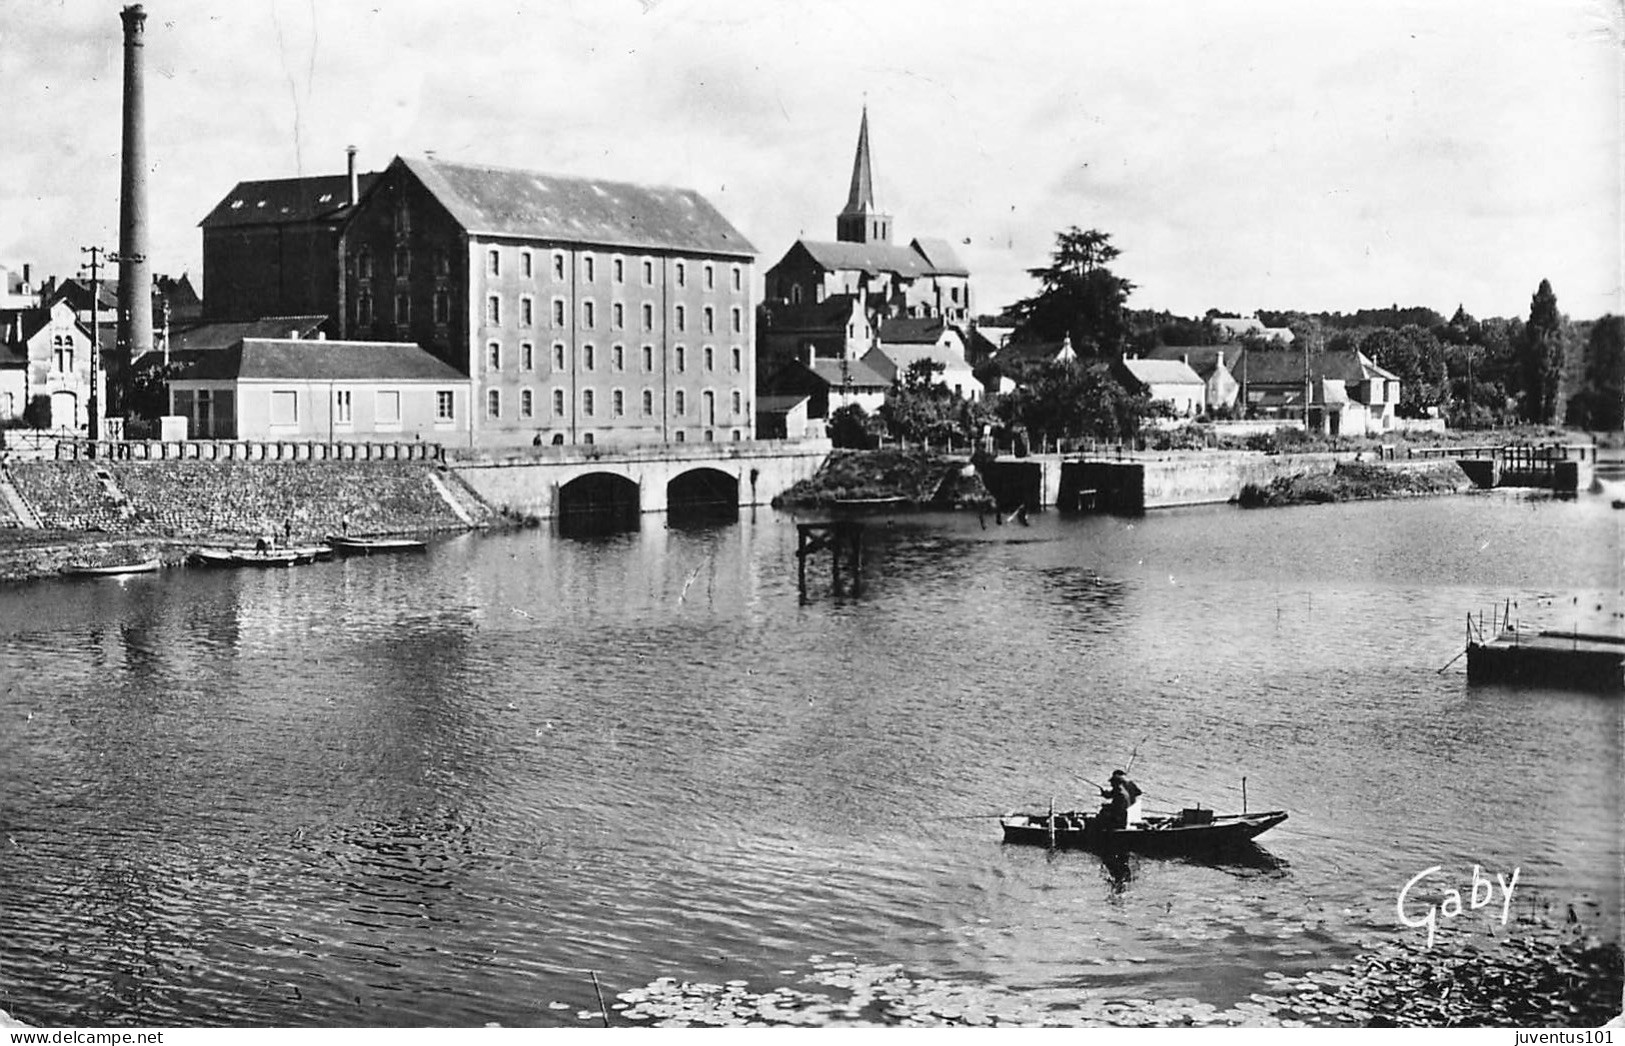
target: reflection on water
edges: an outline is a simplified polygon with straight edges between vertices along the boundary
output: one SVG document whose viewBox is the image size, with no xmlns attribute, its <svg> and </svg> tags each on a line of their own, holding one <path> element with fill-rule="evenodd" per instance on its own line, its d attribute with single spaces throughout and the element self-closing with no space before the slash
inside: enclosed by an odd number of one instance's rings
<svg viewBox="0 0 1625 1046">
<path fill-rule="evenodd" d="M 1039 1024 L 1112 990 L 1231 1008 L 1263 988 L 1265 973 L 1321 970 L 1375 939 L 1394 939 L 1396 890 L 1422 868 L 1521 870 L 1519 904 L 1575 904 L 1586 924 L 1618 936 L 1621 703 L 1557 690 L 1467 687 L 1457 665 L 1463 614 L 1511 597 L 1530 618 L 1618 629 L 1618 530 L 1606 499 L 1534 500 L 1499 495 L 1248 513 L 1219 507 L 1124 519 L 1035 515 L 1029 528 L 980 527 L 974 517 L 881 514 L 868 519 L 864 595 L 796 599 L 794 520 L 767 510 L 693 525 L 646 516 L 633 531 L 582 539 L 536 530 L 442 542 L 426 557 L 352 559 L 279 572 L 166 572 L 104 587 L 50 583 L 12 589 L 0 604 L 0 709 L 9 757 L 0 767 L 2 979 L 14 1011 L 43 1023 L 573 1025 L 597 1013 L 591 970 L 607 993 L 748 979 L 752 1004 L 787 1009 L 836 952 L 891 987 L 799 1010 L 811 1023 L 876 1018 L 885 991 L 981 992 Z M 1290 810 L 1250 863 L 1116 860 L 1002 844 L 994 814 L 1016 807 L 1091 801 L 1096 781 L 1132 754 L 1149 809 L 1241 806 Z"/>
</svg>

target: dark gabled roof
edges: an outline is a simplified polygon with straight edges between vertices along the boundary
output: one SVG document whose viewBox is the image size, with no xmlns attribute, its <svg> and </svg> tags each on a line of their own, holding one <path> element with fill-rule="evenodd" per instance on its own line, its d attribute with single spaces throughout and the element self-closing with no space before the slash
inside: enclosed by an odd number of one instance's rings
<svg viewBox="0 0 1625 1046">
<path fill-rule="evenodd" d="M 912 241 L 912 247 L 925 258 L 935 274 L 950 275 L 968 276 L 969 272 L 957 256 L 946 240 L 935 238 L 917 238 Z"/>
<path fill-rule="evenodd" d="M 295 332 L 302 339 L 314 338 L 327 317 L 320 315 L 305 316 L 275 316 L 246 321 L 212 322 L 186 328 L 172 327 L 170 335 L 171 352 L 218 351 L 226 349 L 245 339 L 286 339 Z"/>
<path fill-rule="evenodd" d="M 202 300 L 189 278 L 189 274 L 184 273 L 178 279 L 165 276 L 156 277 L 156 292 L 168 299 L 173 309 L 184 309 L 201 303 Z"/>
<path fill-rule="evenodd" d="M 771 332 L 800 332 L 844 329 L 852 314 L 857 295 L 841 293 L 828 296 L 823 302 L 793 304 L 781 302 L 766 303 L 766 319 L 761 329 Z"/>
<path fill-rule="evenodd" d="M 942 336 L 946 326 L 941 317 L 894 317 L 883 320 L 880 325 L 879 338 L 882 344 L 935 344 Z"/>
<path fill-rule="evenodd" d="M 1227 361 L 1227 366 L 1238 381 L 1245 380 L 1250 384 L 1303 386 L 1305 354 L 1294 351 L 1260 351 L 1242 352 L 1235 362 Z M 1334 350 L 1309 355 L 1309 373 L 1312 381 L 1333 380 L 1354 384 L 1375 378 L 1393 379 L 1394 375 L 1375 364 L 1356 350 Z"/>
<path fill-rule="evenodd" d="M 805 252 L 817 265 L 827 271 L 859 271 L 871 274 L 891 273 L 910 278 L 934 275 L 968 276 L 968 272 L 944 240 L 917 238 L 907 247 L 886 243 L 858 243 L 838 241 L 797 240 L 774 268 L 778 268 L 798 250 Z"/>
<path fill-rule="evenodd" d="M 786 413 L 809 401 L 809 393 L 801 393 L 775 394 L 765 394 L 756 396 L 756 413 Z"/>
<path fill-rule="evenodd" d="M 47 304 L 65 300 L 75 311 L 90 311 L 93 294 L 91 280 L 75 277 L 69 277 L 59 282 L 46 298 Z M 98 308 L 115 314 L 118 304 L 118 279 L 101 279 L 97 285 Z"/>
<path fill-rule="evenodd" d="M 888 388 L 893 383 L 860 360 L 846 360 L 818 358 L 809 369 L 804 362 L 798 361 L 798 365 L 811 370 L 818 378 L 831 387 L 842 387 L 849 385 L 855 388 L 873 387 Z"/>
<path fill-rule="evenodd" d="M 1229 368 L 1239 381 L 1244 379 L 1251 385 L 1296 385 L 1301 389 L 1305 381 L 1305 356 L 1303 352 L 1289 351 L 1244 351 Z"/>
<path fill-rule="evenodd" d="M 809 255 L 817 265 L 827 271 L 860 271 L 871 274 L 890 273 L 912 278 L 933 274 L 933 270 L 925 256 L 911 248 L 879 243 L 858 243 L 798 240 L 786 255 L 786 260 L 797 248 Z"/>
<path fill-rule="evenodd" d="M 339 174 L 239 182 L 198 225 L 205 228 L 267 224 L 279 224 L 340 219 L 350 204 L 348 174 Z M 357 175 L 359 193 L 364 193 L 380 177 L 377 171 Z"/>
<path fill-rule="evenodd" d="M 0 343 L 9 346 L 25 346 L 37 333 L 51 322 L 51 309 L 47 307 L 32 307 L 30 308 L 0 309 Z"/>
<path fill-rule="evenodd" d="M 439 160 L 397 157 L 391 166 L 402 165 L 424 185 L 467 232 L 480 235 L 585 243 L 636 250 L 663 250 L 753 258 L 756 250 L 700 193 L 690 189 L 651 186 L 514 169 L 451 163 Z"/>
<path fill-rule="evenodd" d="M 226 350 L 194 354 L 182 378 L 196 380 L 369 381 L 420 381 L 463 382 L 467 377 L 413 343 L 358 342 L 296 339 L 244 339 Z"/>
</svg>

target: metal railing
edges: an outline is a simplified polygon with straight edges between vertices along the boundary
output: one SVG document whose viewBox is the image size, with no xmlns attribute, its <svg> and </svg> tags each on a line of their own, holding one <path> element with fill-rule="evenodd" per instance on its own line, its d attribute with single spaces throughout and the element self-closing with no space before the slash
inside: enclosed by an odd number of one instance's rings
<svg viewBox="0 0 1625 1046">
<path fill-rule="evenodd" d="M 56 438 L 54 455 L 57 460 L 168 461 L 187 460 L 212 461 L 336 462 L 341 461 L 401 461 L 444 462 L 445 450 L 441 444 L 421 441 L 380 442 L 362 442 L 199 440 L 172 441 L 150 440 L 126 440 L 116 441 Z"/>
</svg>

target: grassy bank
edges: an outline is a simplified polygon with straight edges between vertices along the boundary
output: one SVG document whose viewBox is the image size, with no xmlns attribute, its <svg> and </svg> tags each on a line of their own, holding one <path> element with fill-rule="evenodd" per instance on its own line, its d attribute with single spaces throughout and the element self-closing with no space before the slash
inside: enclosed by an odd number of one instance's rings
<svg viewBox="0 0 1625 1046">
<path fill-rule="evenodd" d="M 71 566 L 102 566 L 132 564 L 158 557 L 167 567 L 183 564 L 187 550 L 201 543 L 147 535 L 114 535 L 98 532 L 0 528 L 0 585 L 54 576 Z"/>
<path fill-rule="evenodd" d="M 1472 488 L 1472 482 L 1454 461 L 1440 461 L 1417 465 L 1397 464 L 1389 465 L 1352 462 L 1339 463 L 1331 474 L 1293 476 L 1277 479 L 1266 485 L 1246 484 L 1237 501 L 1244 507 L 1267 507 L 1458 493 Z"/>
</svg>

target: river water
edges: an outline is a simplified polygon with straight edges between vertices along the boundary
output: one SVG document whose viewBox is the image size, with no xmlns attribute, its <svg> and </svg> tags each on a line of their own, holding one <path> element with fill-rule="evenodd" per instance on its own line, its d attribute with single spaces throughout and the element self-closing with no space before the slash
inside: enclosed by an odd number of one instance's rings
<svg viewBox="0 0 1625 1046">
<path fill-rule="evenodd" d="M 950 515 L 870 516 L 862 596 L 834 596 L 821 566 L 797 599 L 794 519 L 766 509 L 729 524 L 675 530 L 651 516 L 637 533 L 579 540 L 540 530 L 441 541 L 424 557 L 359 559 L 271 572 L 173 571 L 116 582 L 41 582 L 0 592 L 0 828 L 0 1005 L 37 1024 L 578 1026 L 599 1020 L 594 974 L 607 1001 L 682 983 L 795 1001 L 808 1021 L 889 1020 L 864 983 L 1004 1008 L 1033 1023 L 1107 997 L 1188 998 L 1226 1007 L 1286 973 L 1343 962 L 1374 942 L 1426 933 L 1397 923 L 1398 890 L 1428 867 L 1413 909 L 1518 868 L 1511 919 L 1568 910 L 1605 937 L 1619 938 L 1622 703 L 1614 697 L 1541 688 L 1469 687 L 1459 660 L 1466 614 L 1514 599 L 1524 625 L 1620 629 L 1620 527 L 1605 494 L 1565 501 L 1498 492 L 1470 496 L 1249 512 L 1219 505 L 1126 518 L 1035 515 L 1027 528 Z M 1128 758 L 1153 810 L 1202 805 L 1253 809 L 1288 809 L 1291 819 L 1261 839 L 1267 858 L 1235 867 L 1148 860 L 1108 866 L 1089 854 L 1002 845 L 993 812 L 1080 803 Z M 1456 923 L 1500 933 L 1500 896 Z"/>
</svg>

